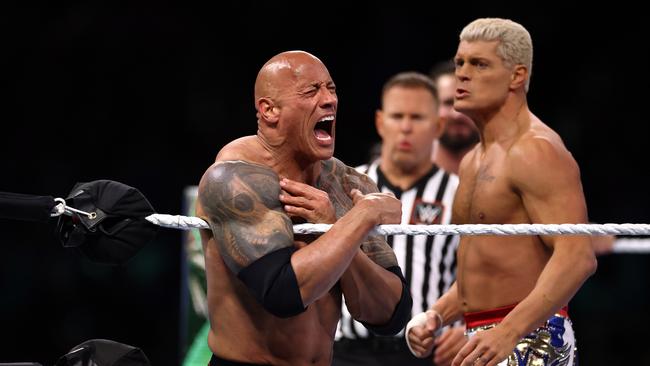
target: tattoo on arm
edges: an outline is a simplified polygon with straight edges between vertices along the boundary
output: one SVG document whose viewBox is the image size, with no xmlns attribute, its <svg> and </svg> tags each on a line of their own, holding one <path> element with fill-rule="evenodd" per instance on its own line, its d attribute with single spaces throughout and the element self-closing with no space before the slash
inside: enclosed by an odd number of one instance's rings
<svg viewBox="0 0 650 366">
<path fill-rule="evenodd" d="M 398 265 L 396 257 L 391 247 L 387 243 L 383 236 L 373 235 L 375 236 L 368 236 L 362 244 L 361 248 L 366 255 L 373 261 L 384 268 L 394 267 Z"/>
<path fill-rule="evenodd" d="M 338 219 L 353 207 L 353 203 L 348 193 L 353 189 L 358 189 L 364 194 L 380 192 L 375 183 L 366 175 L 358 172 L 354 169 L 347 166 L 337 159 L 333 158 L 322 162 L 322 169 L 321 174 L 317 183 L 317 187 L 322 190 L 327 192 L 335 208 Z M 382 267 L 387 268 L 399 265 L 392 249 L 386 242 L 384 236 L 368 236 L 362 244 L 361 249 L 369 258 Z"/>
<path fill-rule="evenodd" d="M 241 161 L 224 161 L 215 163 L 204 175 L 199 186 L 198 198 L 215 239 L 224 262 L 235 274 L 264 255 L 279 249 L 294 245 L 292 222 L 283 211 L 279 198 L 280 189 L 278 176 L 269 168 Z"/>
</svg>

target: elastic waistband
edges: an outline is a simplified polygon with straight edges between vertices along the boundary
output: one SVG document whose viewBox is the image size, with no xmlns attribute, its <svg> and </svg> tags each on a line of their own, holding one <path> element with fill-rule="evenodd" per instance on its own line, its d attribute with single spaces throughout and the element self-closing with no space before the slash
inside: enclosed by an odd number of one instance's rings
<svg viewBox="0 0 650 366">
<path fill-rule="evenodd" d="M 463 314 L 467 329 L 483 326 L 500 322 L 517 304 L 506 306 L 484 311 L 470 312 Z M 568 318 L 568 306 L 564 306 L 556 313 L 563 317 Z"/>
</svg>

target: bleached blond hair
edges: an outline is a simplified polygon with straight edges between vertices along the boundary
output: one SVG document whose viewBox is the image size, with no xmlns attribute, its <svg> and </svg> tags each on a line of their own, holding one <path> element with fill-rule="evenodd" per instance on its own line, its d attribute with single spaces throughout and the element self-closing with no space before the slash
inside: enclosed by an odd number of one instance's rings
<svg viewBox="0 0 650 366">
<path fill-rule="evenodd" d="M 464 27 L 460 35 L 460 41 L 498 41 L 499 43 L 496 50 L 497 54 L 509 68 L 519 64 L 525 66 L 528 71 L 528 78 L 525 85 L 525 91 L 528 92 L 532 68 L 533 48 L 531 36 L 528 31 L 520 24 L 508 19 L 496 18 L 481 18 L 473 21 Z"/>
</svg>

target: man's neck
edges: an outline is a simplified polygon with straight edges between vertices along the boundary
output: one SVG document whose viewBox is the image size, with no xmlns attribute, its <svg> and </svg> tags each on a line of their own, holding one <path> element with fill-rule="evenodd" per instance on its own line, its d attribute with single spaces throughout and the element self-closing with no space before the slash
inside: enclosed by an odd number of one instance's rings
<svg viewBox="0 0 650 366">
<path fill-rule="evenodd" d="M 475 114 L 472 118 L 478 127 L 481 138 L 481 142 L 486 148 L 494 143 L 506 143 L 514 139 L 526 130 L 530 125 L 530 117 L 525 96 L 522 98 L 511 97 L 500 108 L 488 111 L 482 114 L 480 112 Z"/>
<path fill-rule="evenodd" d="M 311 185 L 315 185 L 321 170 L 322 166 L 320 161 L 308 163 L 309 164 L 300 164 L 295 161 L 288 161 L 288 160 L 277 164 L 272 168 L 278 175 L 278 176 L 286 178 Z"/>
<path fill-rule="evenodd" d="M 303 159 L 296 155 L 295 151 L 289 149 L 283 146 L 271 146 L 265 142 L 261 137 L 258 141 L 262 151 L 259 155 L 261 164 L 268 166 L 281 177 L 287 178 L 296 181 L 309 184 L 314 184 L 319 176 L 321 168 L 321 161 L 310 161 Z"/>
</svg>

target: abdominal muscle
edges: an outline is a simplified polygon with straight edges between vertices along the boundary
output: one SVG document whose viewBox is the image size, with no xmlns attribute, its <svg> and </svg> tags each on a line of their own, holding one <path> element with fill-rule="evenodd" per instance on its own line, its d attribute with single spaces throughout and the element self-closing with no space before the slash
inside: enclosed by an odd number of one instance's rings
<svg viewBox="0 0 650 366">
<path fill-rule="evenodd" d="M 550 256 L 550 250 L 544 246 L 538 236 L 462 236 L 458 253 L 458 290 L 463 312 L 483 311 L 518 303 L 530 293 L 536 284 L 538 278 Z"/>
</svg>

